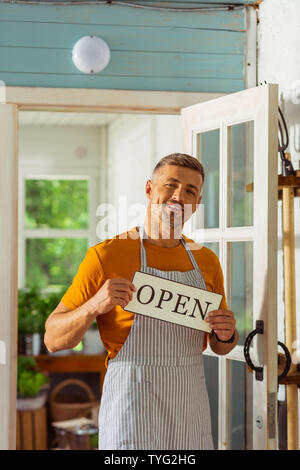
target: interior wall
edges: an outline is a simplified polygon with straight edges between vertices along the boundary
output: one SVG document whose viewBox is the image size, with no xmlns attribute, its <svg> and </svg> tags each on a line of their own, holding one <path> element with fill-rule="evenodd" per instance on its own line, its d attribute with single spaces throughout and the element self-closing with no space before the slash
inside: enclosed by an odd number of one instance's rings
<svg viewBox="0 0 300 470">
<path fill-rule="evenodd" d="M 289 135 L 289 146 L 288 150 L 291 154 L 292 162 L 295 170 L 300 168 L 300 67 L 299 54 L 300 32 L 300 5 L 299 0 L 264 0 L 259 7 L 258 46 L 258 82 L 279 83 L 279 92 L 280 106 L 287 124 Z M 280 201 L 278 209 L 278 313 L 279 317 L 278 330 L 278 339 L 284 342 L 285 336 L 283 295 L 284 297 L 283 270 L 282 229 L 282 204 Z M 295 239 L 296 253 L 295 257 L 296 267 L 296 287 L 300 282 L 300 199 L 296 198 L 294 207 L 295 225 Z M 297 332 L 298 342 L 300 339 L 300 295 L 299 288 L 296 297 L 297 325 Z M 284 399 L 284 387 L 280 385 L 280 397 Z M 279 175 L 281 171 L 280 163 L 278 169 Z M 300 348 L 298 344 L 299 355 L 300 357 Z"/>
<path fill-rule="evenodd" d="M 91 169 L 95 171 L 99 174 L 100 170 L 100 163 L 99 156 L 101 153 L 101 143 L 99 140 L 99 128 L 96 126 L 87 127 L 67 126 L 21 126 L 19 130 L 19 160 L 20 168 L 31 167 L 43 169 L 44 168 L 56 170 L 58 169 L 69 168 L 81 170 L 84 174 L 85 169 Z"/>
<path fill-rule="evenodd" d="M 142 222 L 147 205 L 147 199 L 145 195 L 145 188 L 146 180 L 150 178 L 154 167 L 160 158 L 174 152 L 181 152 L 183 147 L 180 123 L 180 116 L 131 115 L 125 114 L 107 125 L 107 202 L 113 206 L 111 213 L 116 223 L 111 222 L 108 237 L 120 233 L 137 224 Z"/>
</svg>

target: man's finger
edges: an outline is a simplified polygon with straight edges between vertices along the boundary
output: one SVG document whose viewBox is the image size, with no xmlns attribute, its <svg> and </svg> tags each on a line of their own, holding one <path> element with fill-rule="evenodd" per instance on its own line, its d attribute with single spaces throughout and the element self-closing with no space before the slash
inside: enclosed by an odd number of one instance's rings
<svg viewBox="0 0 300 470">
<path fill-rule="evenodd" d="M 216 310 L 214 311 L 210 311 L 207 315 L 207 317 L 215 317 L 219 316 L 223 317 L 234 318 L 234 313 L 230 311 L 226 310 Z"/>
<path fill-rule="evenodd" d="M 110 279 L 111 283 L 115 285 L 120 285 L 120 286 L 124 285 L 128 286 L 133 290 L 135 291 L 136 289 L 133 283 L 132 282 L 124 278 L 114 278 Z"/>
</svg>

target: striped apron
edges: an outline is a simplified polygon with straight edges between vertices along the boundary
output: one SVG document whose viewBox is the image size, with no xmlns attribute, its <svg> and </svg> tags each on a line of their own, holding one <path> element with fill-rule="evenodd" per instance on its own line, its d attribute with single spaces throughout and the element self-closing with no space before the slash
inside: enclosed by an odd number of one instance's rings
<svg viewBox="0 0 300 470">
<path fill-rule="evenodd" d="M 211 422 L 210 409 L 204 373 L 202 350 L 204 332 L 137 314 L 134 318 L 128 337 L 115 358 L 109 360 L 104 382 L 99 415 L 99 449 L 120 450 L 189 450 L 214 449 L 211 431 Z M 163 271 L 147 266 L 147 259 L 143 241 L 143 227 L 140 231 L 141 237 L 141 271 L 196 287 L 206 288 L 202 274 L 185 240 L 181 238 L 194 269 L 185 272 L 175 271 Z"/>
</svg>

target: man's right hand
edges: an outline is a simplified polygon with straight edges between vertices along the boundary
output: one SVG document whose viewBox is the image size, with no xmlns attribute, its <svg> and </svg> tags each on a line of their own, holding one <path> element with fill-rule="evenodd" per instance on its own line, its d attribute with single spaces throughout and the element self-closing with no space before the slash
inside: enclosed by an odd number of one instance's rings
<svg viewBox="0 0 300 470">
<path fill-rule="evenodd" d="M 111 279 L 108 279 L 93 297 L 98 315 L 104 314 L 108 312 L 117 305 L 119 305 L 124 308 L 129 302 L 132 298 L 132 293 L 137 290 L 134 285 L 128 280 L 124 278 L 115 278 Z"/>
</svg>

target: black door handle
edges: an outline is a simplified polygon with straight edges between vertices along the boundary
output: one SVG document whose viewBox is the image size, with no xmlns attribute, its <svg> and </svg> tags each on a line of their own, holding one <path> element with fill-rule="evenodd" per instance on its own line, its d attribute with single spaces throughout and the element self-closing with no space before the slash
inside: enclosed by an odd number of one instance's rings
<svg viewBox="0 0 300 470">
<path fill-rule="evenodd" d="M 264 323 L 261 319 L 256 322 L 256 329 L 250 332 L 245 341 L 244 346 L 244 355 L 246 362 L 251 369 L 255 372 L 255 376 L 256 380 L 263 381 L 263 367 L 255 366 L 252 361 L 250 355 L 250 346 L 253 339 L 256 334 L 264 334 Z M 278 341 L 278 345 L 280 345 L 285 352 L 286 360 L 285 368 L 281 374 L 278 378 L 278 382 L 285 377 L 290 369 L 291 363 L 291 357 L 288 349 L 284 343 Z"/>
<path fill-rule="evenodd" d="M 284 369 L 280 376 L 278 376 L 278 384 L 282 378 L 283 379 L 286 376 L 290 369 L 291 363 L 291 358 L 290 353 L 288 349 L 284 343 L 278 341 L 278 345 L 280 345 L 284 351 L 285 352 L 286 360 L 285 368 Z"/>
<path fill-rule="evenodd" d="M 251 369 L 255 371 L 255 376 L 256 380 L 261 381 L 263 381 L 263 367 L 257 366 L 254 365 L 250 357 L 250 346 L 253 339 L 256 334 L 263 334 L 264 332 L 264 322 L 261 320 L 257 320 L 256 323 L 256 329 L 249 333 L 245 341 L 244 346 L 244 355 L 246 362 Z"/>
</svg>

